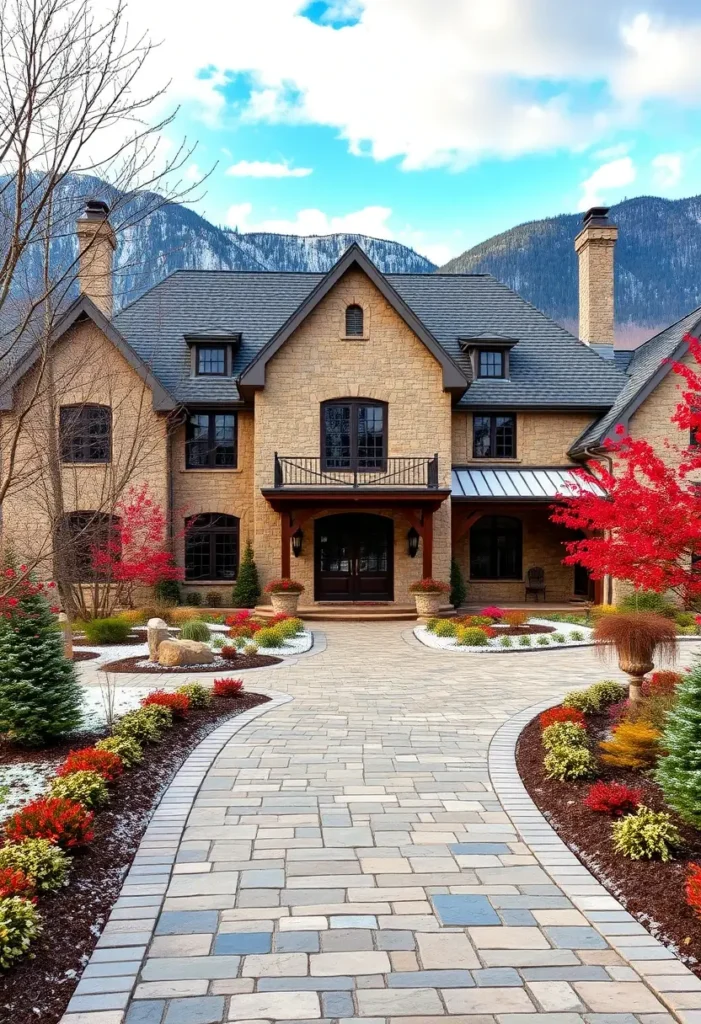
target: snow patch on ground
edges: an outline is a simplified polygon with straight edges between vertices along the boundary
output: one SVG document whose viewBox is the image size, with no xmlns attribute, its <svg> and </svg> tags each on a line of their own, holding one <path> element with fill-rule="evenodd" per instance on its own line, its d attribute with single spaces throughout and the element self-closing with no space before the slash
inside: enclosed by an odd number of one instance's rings
<svg viewBox="0 0 701 1024">
<path fill-rule="evenodd" d="M 0 766 L 0 821 L 4 820 L 25 804 L 40 796 L 48 786 L 49 779 L 56 773 L 57 760 L 47 760 L 43 762 L 23 763 L 15 763 L 5 766 Z"/>
<path fill-rule="evenodd" d="M 413 632 L 417 639 L 426 646 L 437 649 L 471 653 L 504 653 L 534 651 L 544 651 L 549 649 L 582 646 L 592 644 L 592 629 L 585 626 L 533 617 L 526 624 L 552 626 L 557 634 L 562 634 L 565 638 L 564 644 L 552 640 L 553 634 L 535 634 L 531 636 L 531 646 L 520 646 L 518 637 L 512 637 L 512 647 L 505 647 L 500 644 L 498 637 L 490 639 L 486 645 L 478 646 L 459 645 L 453 637 L 439 637 L 427 630 L 425 625 L 416 626 Z M 548 645 L 538 643 L 538 637 L 549 637 Z M 584 639 L 573 639 L 572 633 L 581 635 Z"/>
<path fill-rule="evenodd" d="M 101 679 L 99 686 L 83 686 L 83 709 L 84 719 L 79 731 L 84 732 L 99 731 L 109 725 L 108 718 L 108 710 L 110 703 L 107 694 L 107 689 L 111 682 L 108 673 L 104 673 L 104 683 Z M 151 688 L 117 685 L 113 689 L 113 696 L 112 706 L 115 719 L 140 706 L 141 699 L 151 692 Z M 111 678 L 115 678 L 114 673 Z"/>
</svg>

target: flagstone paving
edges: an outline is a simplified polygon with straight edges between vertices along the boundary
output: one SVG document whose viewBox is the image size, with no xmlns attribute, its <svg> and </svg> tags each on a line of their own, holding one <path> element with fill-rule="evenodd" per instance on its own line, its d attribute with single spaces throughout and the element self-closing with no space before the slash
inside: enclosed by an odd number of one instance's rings
<svg viewBox="0 0 701 1024">
<path fill-rule="evenodd" d="M 582 911 L 590 886 L 565 885 L 568 876 L 584 870 L 572 855 L 551 856 L 547 871 L 517 832 L 490 784 L 486 753 L 494 733 L 513 715 L 575 686 L 618 674 L 597 661 L 591 649 L 460 657 L 421 646 L 401 624 L 389 623 L 325 624 L 328 648 L 282 669 L 246 674 L 247 689 L 284 692 L 294 699 L 248 720 L 208 765 L 217 742 L 215 733 L 185 764 L 151 823 L 116 907 L 71 1002 L 64 1024 L 213 1024 L 224 1021 L 362 1021 L 366 1024 L 579 1024 L 665 1024 L 674 1020 L 654 993 L 600 933 L 626 933 L 642 959 L 657 957 L 657 942 L 623 911 L 600 914 L 609 925 L 596 928 Z M 696 978 L 689 983 L 687 1007 L 701 1006 Z M 677 1014 L 689 1024 L 699 1024 L 701 1012 L 694 1009 Z M 669 959 L 659 968 L 671 977 L 682 965 Z"/>
</svg>

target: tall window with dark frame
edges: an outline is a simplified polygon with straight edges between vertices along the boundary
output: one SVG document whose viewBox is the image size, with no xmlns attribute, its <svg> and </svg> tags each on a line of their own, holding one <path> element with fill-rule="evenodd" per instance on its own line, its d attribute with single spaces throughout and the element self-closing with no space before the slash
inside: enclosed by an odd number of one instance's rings
<svg viewBox="0 0 701 1024">
<path fill-rule="evenodd" d="M 62 406 L 59 413 L 59 435 L 61 458 L 63 463 L 109 463 L 111 458 L 112 412 L 109 406 L 93 404 Z"/>
<path fill-rule="evenodd" d="M 522 523 L 518 518 L 503 516 L 484 516 L 475 523 L 470 532 L 470 579 L 475 580 L 520 580 L 522 576 Z"/>
<path fill-rule="evenodd" d="M 185 580 L 230 581 L 235 580 L 238 571 L 239 559 L 239 518 L 231 515 L 219 513 L 205 513 L 187 518 L 185 537 Z"/>
<path fill-rule="evenodd" d="M 364 315 L 362 307 L 357 304 L 351 304 L 346 308 L 345 317 L 345 333 L 347 337 L 358 336 L 363 336 L 364 330 Z"/>
<path fill-rule="evenodd" d="M 118 535 L 115 530 L 118 520 L 109 514 L 96 511 L 81 511 L 64 515 L 57 528 L 55 538 L 55 555 L 61 562 L 66 578 L 72 582 L 85 583 L 92 583 L 104 580 L 104 576 L 93 568 L 93 558 L 95 550 L 103 550 L 110 543 L 112 553 L 117 555 L 114 546 L 118 541 Z"/>
<path fill-rule="evenodd" d="M 188 418 L 186 426 L 186 468 L 210 468 L 214 469 L 235 468 L 237 464 L 237 413 L 192 413 Z"/>
<path fill-rule="evenodd" d="M 503 378 L 505 374 L 505 363 L 504 352 L 497 350 L 479 350 L 478 355 L 478 378 Z"/>
<path fill-rule="evenodd" d="M 196 349 L 196 371 L 198 376 L 225 376 L 227 372 L 226 366 L 227 358 L 227 346 L 223 345 L 198 345 Z"/>
<path fill-rule="evenodd" d="M 513 414 L 488 416 L 478 415 L 473 416 L 473 458 L 511 459 L 516 457 L 516 419 Z"/>
<path fill-rule="evenodd" d="M 329 470 L 380 470 L 385 467 L 387 456 L 387 438 L 386 407 L 384 403 L 374 403 L 362 400 L 341 400 L 322 403 L 322 454 L 323 468 Z"/>
</svg>

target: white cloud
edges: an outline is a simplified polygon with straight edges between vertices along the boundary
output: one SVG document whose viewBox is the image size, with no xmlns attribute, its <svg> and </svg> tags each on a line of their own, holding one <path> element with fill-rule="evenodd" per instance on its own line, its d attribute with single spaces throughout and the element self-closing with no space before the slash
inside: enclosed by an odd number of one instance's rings
<svg viewBox="0 0 701 1024">
<path fill-rule="evenodd" d="M 653 158 L 651 165 L 653 169 L 653 179 L 656 185 L 661 188 L 670 188 L 676 186 L 680 181 L 682 174 L 682 154 L 678 153 L 662 153 Z"/>
<path fill-rule="evenodd" d="M 582 184 L 583 193 L 578 206 L 579 210 L 586 210 L 593 206 L 602 205 L 607 201 L 606 193 L 612 190 L 616 190 L 633 182 L 636 177 L 636 169 L 632 159 L 628 157 L 623 157 L 604 164 L 595 170 Z"/>
<path fill-rule="evenodd" d="M 237 177 L 270 178 L 305 177 L 313 174 L 313 169 L 304 167 L 292 168 L 285 162 L 275 162 L 241 160 L 228 168 L 225 173 L 229 176 Z"/>
<path fill-rule="evenodd" d="M 205 175 L 197 163 L 192 163 L 186 167 L 183 173 L 183 179 L 189 183 L 193 183 L 201 181 Z"/>
<path fill-rule="evenodd" d="M 371 206 L 342 215 L 331 216 L 318 209 L 312 208 L 299 210 L 293 219 L 277 218 L 270 218 L 257 221 L 250 219 L 253 211 L 252 204 L 247 202 L 230 206 L 226 214 L 225 223 L 231 227 L 238 227 L 240 231 L 268 232 L 303 235 L 321 235 L 340 232 L 359 233 L 390 239 L 395 237 L 387 222 L 392 212 L 391 207 Z"/>
</svg>

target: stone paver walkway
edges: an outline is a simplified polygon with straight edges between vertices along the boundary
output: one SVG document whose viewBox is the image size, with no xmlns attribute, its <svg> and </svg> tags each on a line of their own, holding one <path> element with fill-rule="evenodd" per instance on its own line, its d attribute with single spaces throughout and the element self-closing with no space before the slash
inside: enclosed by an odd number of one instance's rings
<svg viewBox="0 0 701 1024">
<path fill-rule="evenodd" d="M 522 710 L 577 685 L 618 674 L 602 667 L 591 649 L 466 657 L 421 647 L 402 624 L 324 624 L 328 649 L 284 669 L 247 675 L 248 689 L 284 691 L 295 699 L 257 717 L 229 739 L 205 775 L 206 750 L 192 757 L 150 826 L 118 904 L 64 1018 L 66 1024 L 209 1024 L 224 1021 L 362 1021 L 366 1024 L 493 1024 L 578 1024 L 665 1024 L 672 1019 L 650 989 L 613 949 L 524 845 L 491 786 L 487 766 L 488 744 L 500 725 Z"/>
</svg>

